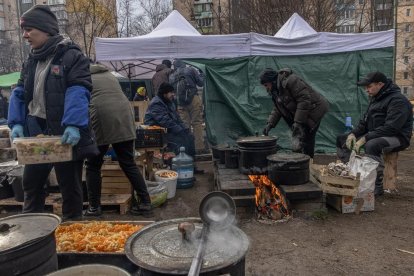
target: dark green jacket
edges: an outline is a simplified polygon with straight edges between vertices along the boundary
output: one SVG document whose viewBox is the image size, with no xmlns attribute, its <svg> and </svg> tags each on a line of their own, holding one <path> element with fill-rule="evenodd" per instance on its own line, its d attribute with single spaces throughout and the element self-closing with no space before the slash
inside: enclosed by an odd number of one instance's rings
<svg viewBox="0 0 414 276">
<path fill-rule="evenodd" d="M 136 130 L 133 111 L 130 103 L 123 92 L 116 78 L 109 72 L 107 68 L 101 65 L 91 65 L 90 69 L 92 76 L 93 89 L 91 95 L 90 114 L 91 124 L 96 136 L 97 144 L 100 145 L 104 145 L 134 140 L 136 136 Z"/>
</svg>

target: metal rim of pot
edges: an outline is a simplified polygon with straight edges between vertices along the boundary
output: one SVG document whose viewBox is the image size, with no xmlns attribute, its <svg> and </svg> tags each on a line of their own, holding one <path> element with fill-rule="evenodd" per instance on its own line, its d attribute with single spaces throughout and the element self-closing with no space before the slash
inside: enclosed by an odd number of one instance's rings
<svg viewBox="0 0 414 276">
<path fill-rule="evenodd" d="M 176 245 L 178 241 L 165 239 L 167 235 L 174 231 L 178 233 L 173 238 L 182 239 L 177 229 L 179 224 L 183 222 L 190 222 L 196 224 L 196 231 L 201 234 L 202 226 L 202 220 L 199 218 L 192 217 L 188 218 L 184 218 L 168 220 L 154 223 L 143 228 L 129 237 L 125 246 L 125 254 L 130 261 L 140 267 L 144 270 L 158 273 L 176 275 L 187 275 L 189 269 L 195 252 L 198 249 L 196 245 L 193 252 L 186 252 L 186 256 L 177 257 L 177 256 L 170 258 L 177 262 L 182 259 L 184 264 L 178 268 L 166 267 L 169 256 L 147 244 L 143 244 L 146 239 L 150 239 L 152 243 L 160 243 L 168 240 L 169 244 Z M 245 233 L 235 226 L 231 225 L 226 231 L 232 231 L 234 238 L 237 239 L 237 243 L 240 247 L 238 251 L 233 256 L 226 256 L 227 262 L 222 255 L 218 264 L 213 264 L 210 261 L 210 266 L 201 269 L 201 273 L 214 272 L 238 263 L 245 258 L 249 245 L 249 240 Z M 142 260 L 146 258 L 152 262 L 156 262 L 155 257 L 161 258 L 163 266 L 159 263 L 156 265 Z M 146 256 L 143 252 L 136 252 L 139 257 L 135 256 L 134 249 L 147 252 Z M 172 254 L 178 254 L 177 250 L 171 248 L 169 252 Z M 163 236 L 163 240 L 154 240 Z M 209 256 L 212 252 L 208 252 L 205 256 Z M 156 254 L 150 256 L 148 254 Z M 161 248 L 163 246 L 158 244 Z"/>
<path fill-rule="evenodd" d="M 238 146 L 242 148 L 267 147 L 271 147 L 276 146 L 276 145 L 278 138 L 277 136 L 265 136 L 261 135 L 263 136 L 251 136 L 238 138 L 236 142 Z"/>
<path fill-rule="evenodd" d="M 2 232 L 3 237 L 2 238 L 4 242 L 0 243 L 0 254 L 5 254 L 17 248 L 23 247 L 36 241 L 44 238 L 53 233 L 61 222 L 61 218 L 57 215 L 46 213 L 27 213 L 7 217 L 0 219 L 0 225 L 4 225 L 7 224 L 8 230 Z M 36 218 L 35 220 L 30 220 L 31 217 Z M 36 228 L 32 227 L 34 226 L 39 226 Z"/>
</svg>

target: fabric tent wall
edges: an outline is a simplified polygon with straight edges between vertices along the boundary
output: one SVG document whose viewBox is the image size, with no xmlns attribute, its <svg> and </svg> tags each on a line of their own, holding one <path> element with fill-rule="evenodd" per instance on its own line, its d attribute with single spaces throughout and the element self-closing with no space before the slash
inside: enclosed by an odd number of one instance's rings
<svg viewBox="0 0 414 276">
<path fill-rule="evenodd" d="M 228 143 L 233 145 L 238 137 L 253 135 L 257 132 L 261 132 L 273 107 L 270 97 L 260 84 L 258 78 L 261 71 L 268 66 L 277 69 L 289 67 L 300 76 L 314 88 L 326 97 L 330 104 L 330 110 L 323 120 L 316 138 L 316 150 L 323 152 L 334 152 L 336 136 L 344 131 L 344 122 L 347 113 L 352 117 L 354 126 L 358 122 L 367 106 L 367 96 L 363 89 L 356 86 L 356 82 L 368 72 L 379 70 L 392 77 L 393 59 L 393 47 L 388 48 L 330 54 L 276 57 L 266 57 L 260 56 L 218 60 L 194 59 L 188 62 L 206 71 L 206 83 L 204 97 L 207 135 L 210 143 L 215 144 Z M 282 119 L 279 124 L 270 134 L 279 137 L 279 144 L 282 148 L 291 149 L 290 132 Z"/>
</svg>

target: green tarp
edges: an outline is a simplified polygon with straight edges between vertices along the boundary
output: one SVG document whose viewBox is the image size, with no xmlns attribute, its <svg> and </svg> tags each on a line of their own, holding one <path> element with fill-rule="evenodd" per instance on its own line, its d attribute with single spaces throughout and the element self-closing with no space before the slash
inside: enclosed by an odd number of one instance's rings
<svg viewBox="0 0 414 276">
<path fill-rule="evenodd" d="M 20 76 L 20 72 L 13 72 L 15 73 L 11 73 L 3 75 L 0 76 L 0 88 L 9 88 L 13 85 L 18 83 L 17 82 Z"/>
<path fill-rule="evenodd" d="M 356 82 L 369 72 L 378 70 L 392 77 L 393 59 L 393 47 L 379 49 L 330 54 L 277 57 L 248 57 L 228 59 L 206 59 L 188 60 L 190 64 L 200 68 L 206 73 L 206 82 L 204 93 L 206 132 L 210 143 L 215 144 L 229 143 L 233 145 L 238 137 L 254 135 L 256 132 L 261 133 L 266 124 L 267 118 L 273 108 L 273 104 L 270 97 L 260 84 L 258 77 L 261 71 L 268 66 L 277 69 L 289 67 L 326 98 L 330 104 L 330 109 L 323 119 L 316 138 L 316 150 L 320 152 L 335 152 L 336 136 L 345 130 L 345 117 L 349 114 L 352 118 L 352 124 L 357 124 L 367 107 L 368 100 L 366 92 L 360 87 L 356 86 Z M 278 144 L 283 148 L 291 149 L 290 131 L 282 119 L 274 130 L 269 134 L 279 136 Z"/>
</svg>

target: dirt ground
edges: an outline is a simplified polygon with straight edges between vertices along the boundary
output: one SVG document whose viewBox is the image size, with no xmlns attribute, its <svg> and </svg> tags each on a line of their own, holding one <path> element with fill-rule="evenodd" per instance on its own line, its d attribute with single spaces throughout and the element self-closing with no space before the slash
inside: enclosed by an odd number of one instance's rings
<svg viewBox="0 0 414 276">
<path fill-rule="evenodd" d="M 413 183 L 414 167 L 414 150 L 410 149 L 400 153 L 398 168 L 398 183 L 399 193 L 391 195 L 387 194 L 377 200 L 375 206 L 375 211 L 357 214 L 341 214 L 332 209 L 328 209 L 328 215 L 322 219 L 297 217 L 287 222 L 270 225 L 259 223 L 252 216 L 245 212 L 238 214 L 238 225 L 248 236 L 250 240 L 250 247 L 246 257 L 246 275 L 262 276 L 267 275 L 414 275 L 414 255 L 398 251 L 398 249 L 414 252 L 414 187 Z M 162 220 L 187 217 L 198 217 L 198 207 L 201 200 L 206 193 L 213 190 L 213 166 L 211 161 L 199 162 L 199 166 L 207 172 L 203 175 L 198 175 L 194 187 L 190 189 L 178 190 L 175 198 L 170 200 L 160 208 L 156 208 L 153 220 Z M 135 217 L 128 215 L 118 215 L 114 212 L 107 211 L 102 219 L 107 220 L 148 220 L 141 217 Z M 3 211 L 0 217 L 16 214 Z"/>
</svg>

